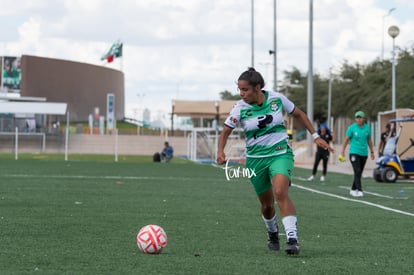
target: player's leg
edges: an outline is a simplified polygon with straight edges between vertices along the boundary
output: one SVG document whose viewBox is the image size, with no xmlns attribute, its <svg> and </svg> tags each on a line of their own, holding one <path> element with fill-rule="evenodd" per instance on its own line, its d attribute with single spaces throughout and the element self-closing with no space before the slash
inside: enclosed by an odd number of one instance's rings
<svg viewBox="0 0 414 275">
<path fill-rule="evenodd" d="M 327 169 L 329 158 L 329 154 L 328 152 L 324 152 L 324 154 L 322 158 L 323 164 L 322 162 L 323 168 L 322 175 L 320 179 L 321 182 L 325 181 L 325 178 L 327 173 Z"/>
<path fill-rule="evenodd" d="M 277 217 L 274 204 L 274 200 L 272 188 L 270 188 L 264 193 L 258 195 L 259 200 L 261 204 L 261 209 L 262 217 L 266 227 L 268 234 L 268 248 L 271 250 L 280 250 L 279 237 L 278 233 Z"/>
<path fill-rule="evenodd" d="M 272 177 L 272 182 L 276 201 L 280 210 L 282 218 L 282 222 L 286 233 L 287 239 L 287 245 L 285 249 L 286 253 L 290 255 L 295 255 L 299 253 L 299 248 L 297 230 L 297 222 L 296 209 L 293 203 L 288 194 L 289 184 L 289 179 L 286 175 L 278 174 Z"/>
<path fill-rule="evenodd" d="M 359 179 L 359 185 L 357 185 L 357 189 L 358 191 L 357 196 L 359 197 L 363 197 L 364 193 L 363 195 L 362 184 L 362 180 L 361 180 L 364 169 L 367 159 L 367 157 L 365 156 L 358 156 L 359 160 L 360 170 L 361 171 Z"/>
<path fill-rule="evenodd" d="M 267 169 L 269 161 L 268 159 L 262 159 L 246 158 L 246 167 L 249 169 L 254 169 L 256 175 L 250 179 L 261 204 L 261 210 L 262 218 L 266 227 L 268 234 L 268 248 L 271 250 L 279 250 L 280 248 L 279 242 L 277 221 L 277 217 L 275 209 L 274 198 L 272 188 Z"/>
<path fill-rule="evenodd" d="M 355 197 L 356 196 L 357 196 L 358 191 L 358 187 L 360 184 L 361 177 L 362 173 L 360 166 L 359 160 L 355 154 L 350 154 L 350 156 L 349 158 L 352 165 L 353 171 L 354 172 L 353 185 L 352 183 L 350 194 Z"/>
<path fill-rule="evenodd" d="M 316 153 L 315 156 L 312 172 L 312 174 L 308 179 L 309 181 L 313 181 L 315 176 L 317 172 L 317 170 L 320 160 L 318 153 Z"/>
<path fill-rule="evenodd" d="M 351 189 L 357 191 L 355 192 L 362 191 L 361 185 L 362 169 L 362 165 L 360 156 L 353 154 L 352 154 L 350 158 L 352 165 L 354 173 L 354 181 Z M 354 195 L 357 196 L 357 195 L 358 194 Z"/>
<path fill-rule="evenodd" d="M 276 157 L 269 168 L 269 172 L 271 176 L 271 181 L 275 199 L 279 207 L 283 225 L 285 230 L 288 242 L 285 250 L 288 254 L 295 255 L 299 253 L 299 249 L 297 229 L 297 224 L 296 209 L 294 204 L 290 198 L 288 193 L 291 180 L 291 176 L 294 166 L 293 154 L 289 149 L 287 153 Z"/>
</svg>

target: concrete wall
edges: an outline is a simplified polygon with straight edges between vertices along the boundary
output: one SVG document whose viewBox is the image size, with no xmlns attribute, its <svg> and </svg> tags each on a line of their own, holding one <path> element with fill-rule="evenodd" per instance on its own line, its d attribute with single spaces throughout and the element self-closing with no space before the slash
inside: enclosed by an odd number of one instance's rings
<svg viewBox="0 0 414 275">
<path fill-rule="evenodd" d="M 71 135 L 69 139 L 69 144 L 68 149 L 70 153 L 81 153 L 104 154 L 111 154 L 115 153 L 115 145 L 116 141 L 114 135 L 80 135 Z M 119 135 L 117 143 L 118 145 L 118 154 L 127 155 L 152 155 L 156 152 L 161 152 L 164 147 L 165 138 L 160 136 L 143 136 Z M 187 155 L 187 145 L 185 137 L 170 137 L 168 140 L 170 144 L 174 149 L 174 155 Z"/>
<path fill-rule="evenodd" d="M 115 154 L 115 135 L 99 135 L 77 134 L 75 135 L 69 135 L 68 146 L 68 154 Z M 156 152 L 161 152 L 164 146 L 165 137 L 157 136 L 147 136 L 119 135 L 117 142 L 118 146 L 117 150 L 119 155 L 146 155 L 151 156 Z M 18 151 L 21 153 L 65 153 L 65 137 L 62 135 L 49 135 L 45 136 L 45 142 L 42 135 L 23 135 L 19 134 L 18 141 L 19 147 Z M 175 156 L 182 156 L 187 155 L 187 139 L 184 137 L 169 137 L 168 140 L 171 146 L 173 146 Z M 6 152 L 11 153 L 15 152 L 15 136 L 11 133 L 6 135 L 1 133 L 0 138 L 0 152 Z"/>
</svg>

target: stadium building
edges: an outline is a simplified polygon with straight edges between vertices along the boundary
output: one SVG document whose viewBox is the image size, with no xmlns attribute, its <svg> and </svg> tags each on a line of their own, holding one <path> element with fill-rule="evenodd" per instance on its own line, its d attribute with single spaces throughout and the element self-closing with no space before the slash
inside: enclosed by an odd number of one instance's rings
<svg viewBox="0 0 414 275">
<path fill-rule="evenodd" d="M 124 84 L 124 76 L 123 72 L 115 69 L 79 62 L 34 56 L 24 55 L 20 57 L 2 56 L 1 61 L 1 73 L 0 100 L 4 102 L 47 103 L 66 103 L 69 121 L 74 122 L 88 121 L 90 115 L 107 117 L 108 105 L 111 98 L 111 112 L 114 120 L 124 120 L 125 109 Z M 37 128 L 45 127 L 54 120 L 67 120 L 49 114 L 46 103 L 43 116 L 39 114 L 30 114 L 31 104 L 26 104 L 16 108 L 12 114 L 0 109 L 0 131 L 7 131 L 11 123 L 20 126 L 14 119 L 22 116 L 18 113 L 25 113 L 24 117 L 35 119 Z"/>
</svg>

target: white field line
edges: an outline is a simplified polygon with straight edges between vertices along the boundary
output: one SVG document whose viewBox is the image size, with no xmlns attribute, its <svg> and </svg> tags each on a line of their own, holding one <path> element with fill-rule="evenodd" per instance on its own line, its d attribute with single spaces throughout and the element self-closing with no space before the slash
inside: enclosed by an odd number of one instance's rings
<svg viewBox="0 0 414 275">
<path fill-rule="evenodd" d="M 396 209 L 391 208 L 381 205 L 373 203 L 372 203 L 358 199 L 353 199 L 333 194 L 317 190 L 299 185 L 293 184 L 292 182 L 292 186 L 301 189 L 309 191 L 315 193 L 327 196 L 332 197 L 343 200 L 364 204 L 375 207 L 385 210 L 405 215 L 414 217 L 414 213 L 407 212 Z"/>
<path fill-rule="evenodd" d="M 394 197 L 386 195 L 384 195 L 372 192 L 364 191 L 363 190 L 364 194 L 368 194 L 379 197 L 391 199 L 408 199 L 408 197 Z M 350 190 L 349 187 L 343 186 L 339 186 L 339 188 Z"/>
<path fill-rule="evenodd" d="M 97 176 L 75 175 L 36 175 L 14 174 L 7 174 L 5 175 L 1 175 L 0 177 L 5 178 L 9 177 L 16 178 L 46 178 L 67 179 L 104 179 L 125 180 L 167 180 L 175 178 L 173 177 L 152 177 L 130 176 Z M 181 180 L 187 181 L 194 180 L 194 178 L 186 178 L 180 177 L 180 181 Z"/>
<path fill-rule="evenodd" d="M 0 176 L 3 177 L 24 178 L 47 178 L 68 179 L 153 179 L 153 177 L 125 176 L 95 176 L 75 175 L 37 175 L 17 174 L 8 174 Z"/>
<path fill-rule="evenodd" d="M 295 178 L 301 181 L 307 181 L 312 182 L 310 181 L 306 178 L 301 177 L 297 177 Z"/>
<path fill-rule="evenodd" d="M 377 193 L 372 192 L 364 191 L 364 193 L 379 197 L 381 197 L 391 199 L 403 199 L 405 200 L 409 198 L 407 197 L 394 197 L 386 195 L 384 195 Z M 306 178 L 301 177 L 297 177 L 295 178 L 301 181 L 310 181 Z M 339 186 L 339 188 L 350 190 L 350 188 L 345 186 Z M 407 188 L 404 189 L 413 189 L 409 187 Z M 311 180 L 310 182 L 312 182 Z M 316 181 L 317 183 L 317 180 Z"/>
<path fill-rule="evenodd" d="M 148 177 L 126 176 L 85 176 L 79 175 L 75 176 L 71 175 L 57 175 L 53 176 L 49 175 L 41 176 L 43 175 L 35 175 L 13 174 L 9 174 L 7 175 L 3 175 L 0 177 L 10 177 L 33 178 L 33 177 L 40 178 L 58 178 L 62 179 L 62 178 L 85 179 L 116 179 L 120 180 L 125 179 L 141 180 L 143 179 L 147 180 L 166 179 L 171 179 L 174 177 Z M 414 213 L 407 212 L 396 209 L 391 208 L 381 205 L 365 201 L 358 199 L 353 199 L 333 194 L 306 187 L 298 185 L 292 183 L 292 186 L 301 189 L 305 190 L 322 195 L 328 196 L 336 198 L 343 200 L 355 202 L 372 206 L 385 210 L 405 215 L 414 217 Z M 194 180 L 194 178 L 179 178 L 182 180 Z"/>
</svg>

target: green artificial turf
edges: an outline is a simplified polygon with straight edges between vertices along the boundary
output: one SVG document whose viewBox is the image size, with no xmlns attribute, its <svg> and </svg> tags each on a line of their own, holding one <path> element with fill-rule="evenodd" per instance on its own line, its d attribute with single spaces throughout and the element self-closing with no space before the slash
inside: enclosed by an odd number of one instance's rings
<svg viewBox="0 0 414 275">
<path fill-rule="evenodd" d="M 261 274 L 412 274 L 414 215 L 414 184 L 402 182 L 392 184 L 378 183 L 369 178 L 363 179 L 364 198 L 353 198 L 348 195 L 353 177 L 329 172 L 325 183 L 304 181 L 311 171 L 296 168 L 290 193 L 297 209 L 301 251 L 298 257 L 286 256 L 283 251 L 275 252 L 268 251 L 266 231 L 259 211 L 260 205 L 248 179 L 242 178 L 227 180 L 223 169 L 207 165 L 194 164 L 184 160 L 174 159 L 172 163 L 152 163 L 150 157 L 120 157 L 118 162 L 113 162 L 113 156 L 71 156 L 71 160 L 64 161 L 62 155 L 22 155 L 15 161 L 12 156 L 2 155 L 0 159 L 0 274 Z M 140 252 L 135 242 L 136 234 L 146 224 L 159 224 L 168 234 L 168 245 L 161 255 L 147 255 Z M 282 235 L 282 250 L 286 238 Z M 283 228 L 279 218 L 279 228 Z"/>
</svg>

